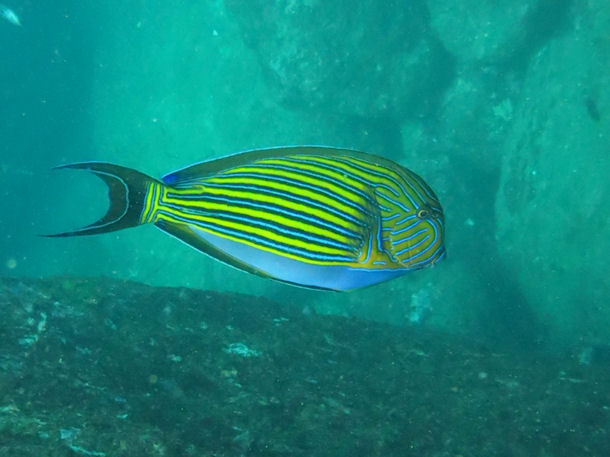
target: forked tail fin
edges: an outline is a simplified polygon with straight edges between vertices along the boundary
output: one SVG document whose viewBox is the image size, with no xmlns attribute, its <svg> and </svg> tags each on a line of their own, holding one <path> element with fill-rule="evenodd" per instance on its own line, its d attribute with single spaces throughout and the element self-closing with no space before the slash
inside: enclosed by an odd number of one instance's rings
<svg viewBox="0 0 610 457">
<path fill-rule="evenodd" d="M 59 166 L 54 169 L 81 169 L 90 171 L 104 181 L 108 187 L 109 201 L 109 208 L 105 215 L 97 221 L 80 229 L 67 232 L 43 236 L 62 237 L 99 234 L 123 229 L 139 225 L 147 194 L 150 184 L 157 181 L 150 177 L 133 169 L 102 162 L 84 162 Z"/>
</svg>

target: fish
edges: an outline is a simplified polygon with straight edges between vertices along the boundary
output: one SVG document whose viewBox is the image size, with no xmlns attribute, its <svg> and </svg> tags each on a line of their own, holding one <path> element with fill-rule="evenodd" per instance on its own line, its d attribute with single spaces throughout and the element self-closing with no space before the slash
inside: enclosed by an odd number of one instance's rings
<svg viewBox="0 0 610 457">
<path fill-rule="evenodd" d="M 61 237 L 101 234 L 146 224 L 151 224 L 197 250 L 238 269 L 264 277 L 307 288 L 340 291 L 352 290 L 377 284 L 435 264 L 445 257 L 443 209 L 436 195 L 423 179 L 412 171 L 386 158 L 359 151 L 322 146 L 283 146 L 246 151 L 194 164 L 155 179 L 133 169 L 106 162 L 84 162 L 61 165 L 55 168 L 86 170 L 101 178 L 108 187 L 109 205 L 107 212 L 97 221 L 80 229 L 46 236 Z"/>
<path fill-rule="evenodd" d="M 2 4 L 0 4 L 0 16 L 7 21 L 14 25 L 18 26 L 22 26 L 19 16 L 15 13 L 15 11 L 8 7 Z"/>
</svg>

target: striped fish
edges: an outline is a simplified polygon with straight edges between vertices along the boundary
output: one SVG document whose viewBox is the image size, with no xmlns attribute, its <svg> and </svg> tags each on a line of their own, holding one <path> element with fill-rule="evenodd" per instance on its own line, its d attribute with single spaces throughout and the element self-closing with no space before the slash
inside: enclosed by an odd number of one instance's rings
<svg viewBox="0 0 610 457">
<path fill-rule="evenodd" d="M 418 175 L 387 159 L 357 151 L 324 147 L 298 146 L 254 150 L 196 164 L 168 174 L 159 181 L 132 169 L 108 163 L 92 162 L 70 164 L 58 167 L 89 170 L 103 180 L 109 188 L 109 210 L 99 221 L 78 230 L 52 235 L 60 237 L 97 234 L 150 223 L 198 250 L 239 269 L 296 285 L 320 289 L 347 290 L 372 285 L 433 264 L 445 257 L 443 212 L 436 195 Z"/>
</svg>

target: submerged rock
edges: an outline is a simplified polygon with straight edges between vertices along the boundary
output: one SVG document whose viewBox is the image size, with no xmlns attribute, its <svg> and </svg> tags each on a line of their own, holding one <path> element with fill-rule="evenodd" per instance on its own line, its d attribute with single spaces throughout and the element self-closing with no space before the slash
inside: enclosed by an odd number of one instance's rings
<svg viewBox="0 0 610 457">
<path fill-rule="evenodd" d="M 531 55 L 552 36 L 557 34 L 569 21 L 572 0 L 514 0 L 510 2 L 482 2 L 475 0 L 452 0 L 440 1 L 428 0 L 427 4 L 431 14 L 431 26 L 439 37 L 444 47 L 455 56 L 459 65 L 477 65 L 482 67 L 499 64 L 503 66 L 505 71 L 516 69 L 505 67 L 509 65 L 525 64 Z"/>
<path fill-rule="evenodd" d="M 610 12 L 605 1 L 591 1 L 588 7 L 575 10 L 573 32 L 552 41 L 536 55 L 528 69 L 520 102 L 515 109 L 514 121 L 503 149 L 502 173 L 496 204 L 498 249 L 505 264 L 518 280 L 523 292 L 536 312 L 556 333 L 557 339 L 608 342 L 610 282 L 607 275 L 608 255 L 610 248 L 610 219 L 607 207 L 610 196 L 610 76 L 608 69 L 610 42 L 607 38 Z"/>
<path fill-rule="evenodd" d="M 451 60 L 429 29 L 429 15 L 425 4 L 420 0 L 385 3 L 381 8 L 378 2 L 370 0 L 355 3 L 344 0 L 331 2 L 314 0 L 269 2 L 264 0 L 249 1 L 227 0 L 226 5 L 240 24 L 246 42 L 256 51 L 273 91 L 286 106 L 307 110 L 322 110 L 327 112 L 372 118 L 393 113 L 400 115 L 422 113 L 445 85 L 451 72 Z"/>
<path fill-rule="evenodd" d="M 516 39 L 523 33 L 523 18 L 538 0 L 522 0 L 507 2 L 481 2 L 477 0 L 459 0 L 437 1 L 431 0 L 426 3 L 431 12 L 431 20 L 432 26 L 440 38 L 443 44 L 458 60 L 472 63 L 480 60 L 497 58 L 499 54 L 505 54 L 507 47 L 513 48 Z"/>
<path fill-rule="evenodd" d="M 606 456 L 610 451 L 608 440 L 610 386 L 605 364 L 592 359 L 585 365 L 578 358 L 495 353 L 476 344 L 439 333 L 405 329 L 347 318 L 317 315 L 255 297 L 179 288 L 155 288 L 132 282 L 61 278 L 52 280 L 0 280 L 0 331 L 3 347 L 0 363 L 0 455 L 29 455 L 161 456 L 168 455 L 335 456 L 507 455 Z M 31 343 L 19 343 L 26 336 Z"/>
</svg>

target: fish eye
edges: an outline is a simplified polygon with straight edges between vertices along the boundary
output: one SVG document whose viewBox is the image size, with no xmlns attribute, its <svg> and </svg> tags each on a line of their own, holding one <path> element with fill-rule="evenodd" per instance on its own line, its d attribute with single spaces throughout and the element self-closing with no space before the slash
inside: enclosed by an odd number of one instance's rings
<svg viewBox="0 0 610 457">
<path fill-rule="evenodd" d="M 429 217 L 430 215 L 430 210 L 427 208 L 420 208 L 417 212 L 417 217 L 420 219 L 424 219 Z"/>
</svg>

